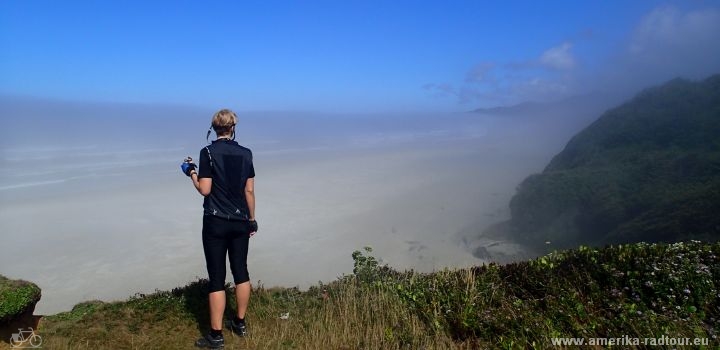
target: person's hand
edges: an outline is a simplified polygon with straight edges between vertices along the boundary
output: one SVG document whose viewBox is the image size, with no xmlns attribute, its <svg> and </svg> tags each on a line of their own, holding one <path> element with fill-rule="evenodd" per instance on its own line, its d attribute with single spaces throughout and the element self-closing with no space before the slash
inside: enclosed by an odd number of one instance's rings
<svg viewBox="0 0 720 350">
<path fill-rule="evenodd" d="M 197 166 L 196 164 L 192 163 L 192 159 L 191 157 L 187 157 L 181 165 L 181 169 L 184 174 L 188 176 L 191 176 L 191 172 L 196 170 Z"/>
<path fill-rule="evenodd" d="M 256 233 L 258 229 L 258 225 L 256 220 L 250 220 L 249 222 L 251 226 L 251 229 L 250 236 L 252 236 Z"/>
</svg>

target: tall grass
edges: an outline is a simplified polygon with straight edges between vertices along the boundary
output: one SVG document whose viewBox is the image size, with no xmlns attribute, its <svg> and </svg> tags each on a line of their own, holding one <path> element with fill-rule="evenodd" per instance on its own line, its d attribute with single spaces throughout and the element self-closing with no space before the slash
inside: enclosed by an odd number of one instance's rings
<svg viewBox="0 0 720 350">
<path fill-rule="evenodd" d="M 300 291 L 296 288 L 265 288 L 259 285 L 253 289 L 251 304 L 247 317 L 250 333 L 248 338 L 240 338 L 225 330 L 226 348 L 231 349 L 372 349 L 465 348 L 448 337 L 428 332 L 425 323 L 392 292 L 355 283 L 352 278 Z M 203 290 L 205 281 L 200 281 L 170 292 L 157 292 L 151 295 L 139 295 L 126 302 L 106 304 L 94 303 L 80 304 L 71 312 L 50 317 L 44 321 L 41 331 L 46 349 L 190 349 L 195 340 L 208 329 L 207 304 Z M 228 298 L 230 308 L 234 310 L 235 304 Z M 284 314 L 290 314 L 286 320 L 279 317 Z M 234 291 L 228 288 L 228 296 Z"/>
<path fill-rule="evenodd" d="M 429 274 L 396 271 L 380 264 L 367 250 L 354 252 L 355 273 L 327 284 L 321 283 L 305 291 L 294 288 L 267 288 L 255 285 L 248 317 L 250 337 L 239 338 L 226 331 L 226 349 L 406 349 L 549 348 L 552 337 L 696 337 L 709 339 L 709 348 L 720 348 L 715 329 L 720 318 L 720 244 L 690 242 L 674 244 L 637 244 L 597 249 L 582 247 L 576 250 L 552 253 L 531 261 L 500 266 L 492 264 L 469 269 L 445 270 Z M 208 329 L 207 298 L 202 280 L 172 291 L 161 291 L 148 295 L 138 295 L 124 302 L 108 303 L 94 302 L 79 304 L 70 312 L 48 317 L 42 322 L 40 331 L 47 349 L 191 349 L 194 341 Z M 229 309 L 234 309 L 233 298 L 229 298 Z M 288 319 L 279 318 L 288 312 Z"/>
</svg>

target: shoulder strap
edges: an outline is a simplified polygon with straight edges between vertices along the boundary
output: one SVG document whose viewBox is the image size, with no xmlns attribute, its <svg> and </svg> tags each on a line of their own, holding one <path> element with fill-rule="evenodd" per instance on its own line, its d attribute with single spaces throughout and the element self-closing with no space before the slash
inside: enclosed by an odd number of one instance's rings
<svg viewBox="0 0 720 350">
<path fill-rule="evenodd" d="M 211 154 L 211 153 L 208 146 L 205 147 L 205 148 L 207 151 L 210 163 L 209 161 L 209 163 L 211 168 L 213 167 L 213 160 Z"/>
</svg>

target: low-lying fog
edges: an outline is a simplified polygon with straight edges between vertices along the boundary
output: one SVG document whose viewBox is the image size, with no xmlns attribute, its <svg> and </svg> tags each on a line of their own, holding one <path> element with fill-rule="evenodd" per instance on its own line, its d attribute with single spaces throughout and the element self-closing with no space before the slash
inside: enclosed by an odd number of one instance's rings
<svg viewBox="0 0 720 350">
<path fill-rule="evenodd" d="M 479 114 L 363 116 L 357 115 L 315 115 L 307 113 L 241 113 L 237 140 L 254 151 L 259 232 L 251 241 L 249 268 L 253 283 L 306 287 L 320 280 L 327 282 L 352 271 L 351 252 L 371 245 L 375 255 L 393 267 L 425 271 L 483 263 L 469 252 L 472 241 L 486 226 L 508 218 L 508 203 L 521 179 L 541 170 L 577 131 L 599 115 L 598 111 L 572 112 L 558 115 L 488 116 Z M 82 300 L 121 300 L 135 293 L 173 288 L 206 275 L 201 242 L 202 198 L 178 168 L 185 155 L 198 156 L 213 110 L 172 107 L 89 105 L 49 102 L 25 101 L 3 106 L 1 140 L 3 170 L 0 174 L 0 274 L 33 281 L 42 288 L 43 296 L 35 313 L 50 314 L 66 310 Z"/>
</svg>

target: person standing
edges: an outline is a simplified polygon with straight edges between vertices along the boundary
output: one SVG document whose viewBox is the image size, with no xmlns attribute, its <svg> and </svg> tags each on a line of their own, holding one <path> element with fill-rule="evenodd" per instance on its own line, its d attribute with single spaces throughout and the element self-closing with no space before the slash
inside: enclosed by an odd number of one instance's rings
<svg viewBox="0 0 720 350">
<path fill-rule="evenodd" d="M 202 235 L 203 248 L 208 272 L 210 331 L 194 344 L 199 347 L 215 349 L 225 347 L 222 331 L 223 316 L 226 303 L 225 287 L 226 267 L 226 256 L 228 256 L 236 290 L 237 312 L 233 319 L 226 322 L 227 327 L 240 336 L 246 336 L 248 331 L 245 319 L 251 292 L 251 287 L 247 265 L 249 238 L 255 234 L 258 228 L 255 218 L 254 168 L 251 150 L 234 142 L 237 117 L 230 109 L 223 109 L 214 114 L 211 123 L 211 129 L 215 131 L 217 139 L 200 151 L 199 169 L 189 156 L 181 166 L 182 171 L 190 178 L 195 188 L 204 198 L 204 209 Z"/>
</svg>

